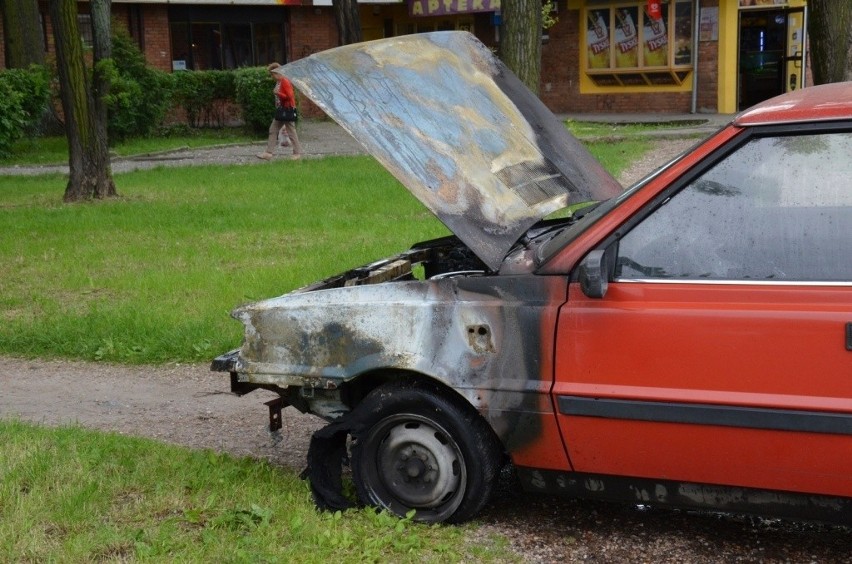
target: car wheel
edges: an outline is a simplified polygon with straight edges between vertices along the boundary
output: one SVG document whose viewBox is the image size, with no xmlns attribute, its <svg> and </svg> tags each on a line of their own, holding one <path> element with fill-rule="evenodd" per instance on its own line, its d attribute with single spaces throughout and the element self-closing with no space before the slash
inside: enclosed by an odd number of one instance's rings
<svg viewBox="0 0 852 564">
<path fill-rule="evenodd" d="M 351 450 L 353 475 L 358 496 L 363 503 L 386 509 L 402 517 L 415 509 L 414 520 L 430 522 L 460 522 L 471 518 L 488 502 L 495 483 L 502 452 L 499 442 L 490 427 L 472 407 L 434 385 L 406 382 L 396 382 L 376 388 L 355 409 L 360 431 L 354 432 Z"/>
</svg>

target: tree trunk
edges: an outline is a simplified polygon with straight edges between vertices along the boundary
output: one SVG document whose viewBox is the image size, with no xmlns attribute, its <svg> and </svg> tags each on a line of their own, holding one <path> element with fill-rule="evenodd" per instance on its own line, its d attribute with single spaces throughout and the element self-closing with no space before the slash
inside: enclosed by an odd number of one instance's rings
<svg viewBox="0 0 852 564">
<path fill-rule="evenodd" d="M 501 59 L 535 94 L 539 93 L 541 62 L 542 9 L 541 0 L 502 0 L 502 10 L 503 24 L 501 29 L 500 46 Z"/>
<path fill-rule="evenodd" d="M 94 120 L 95 142 L 94 152 L 97 156 L 100 177 L 97 184 L 99 189 L 95 197 L 113 196 L 117 195 L 112 176 L 108 140 L 108 109 L 106 99 L 110 90 L 110 74 L 105 65 L 112 65 L 111 56 L 112 41 L 111 36 L 111 0 L 91 0 L 90 8 L 92 21 L 93 43 L 93 69 L 92 76 L 93 98 L 93 106 L 92 111 Z"/>
<path fill-rule="evenodd" d="M 5 64 L 7 68 L 26 68 L 33 64 L 41 65 L 45 62 L 43 41 L 39 16 L 38 3 L 34 0 L 0 0 L 3 15 L 5 46 Z"/>
<path fill-rule="evenodd" d="M 339 45 L 345 45 L 362 42 L 362 33 L 358 8 L 357 0 L 332 0 L 332 4 L 339 37 Z"/>
<path fill-rule="evenodd" d="M 815 84 L 820 84 L 852 80 L 852 2 L 833 0 L 809 0 L 808 31 L 812 74 Z"/>
<path fill-rule="evenodd" d="M 76 0 L 49 0 L 50 13 L 55 39 L 60 90 L 69 149 L 69 178 L 63 201 L 70 202 L 115 196 L 116 191 L 111 172 L 106 134 L 106 120 L 104 111 L 103 123 L 99 125 L 98 112 L 103 100 L 95 101 L 95 92 L 102 93 L 103 83 L 94 87 L 89 83 L 77 21 Z M 92 5 L 93 23 L 99 18 L 93 14 L 104 8 L 98 4 L 106 4 L 107 14 L 109 9 L 109 0 L 93 0 Z M 103 53 L 102 36 L 95 50 Z M 99 82 L 106 77 L 97 72 Z M 95 32 L 93 24 L 93 37 L 103 32 Z M 99 68 L 97 59 L 94 68 Z M 107 43 L 109 38 L 107 27 Z"/>
</svg>

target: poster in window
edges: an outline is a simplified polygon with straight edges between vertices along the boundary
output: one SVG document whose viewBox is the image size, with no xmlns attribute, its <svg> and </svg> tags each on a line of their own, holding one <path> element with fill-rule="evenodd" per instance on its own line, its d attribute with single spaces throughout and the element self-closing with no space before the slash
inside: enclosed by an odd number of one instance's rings
<svg viewBox="0 0 852 564">
<path fill-rule="evenodd" d="M 621 68 L 632 68 L 638 66 L 638 34 L 635 22 L 637 21 L 638 7 L 630 7 L 626 8 L 615 8 L 616 19 L 614 33 L 615 46 L 616 50 L 616 67 Z"/>
<path fill-rule="evenodd" d="M 689 2 L 678 2 L 675 6 L 675 38 L 674 61 L 674 65 L 689 65 L 692 61 L 692 31 L 693 25 L 692 4 Z"/>
<path fill-rule="evenodd" d="M 667 4 L 662 4 L 662 17 L 658 19 L 651 18 L 646 9 L 643 19 L 644 20 L 643 33 L 643 56 L 644 66 L 666 66 L 668 63 L 668 39 L 667 32 L 668 8 Z"/>
<path fill-rule="evenodd" d="M 590 10 L 587 14 L 587 37 L 588 67 L 592 69 L 609 68 L 610 63 L 609 14 L 609 9 L 602 10 Z"/>
</svg>

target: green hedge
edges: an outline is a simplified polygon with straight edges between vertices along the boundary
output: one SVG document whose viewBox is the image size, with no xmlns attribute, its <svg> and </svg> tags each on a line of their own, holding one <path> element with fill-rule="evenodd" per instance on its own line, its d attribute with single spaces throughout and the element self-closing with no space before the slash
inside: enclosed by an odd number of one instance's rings
<svg viewBox="0 0 852 564">
<path fill-rule="evenodd" d="M 274 112 L 274 99 L 273 91 L 275 84 L 274 79 L 270 76 L 265 67 L 247 67 L 234 71 L 236 87 L 236 101 L 241 107 L 244 121 L 247 128 L 256 133 L 263 134 L 268 131 Z"/>
<path fill-rule="evenodd" d="M 118 28 L 112 39 L 112 58 L 100 63 L 111 79 L 110 91 L 106 99 L 108 108 L 108 134 L 111 143 L 134 137 L 145 137 L 161 132 L 170 111 L 183 110 L 189 128 L 226 126 L 228 109 L 237 103 L 247 129 L 258 134 L 266 134 L 274 111 L 274 80 L 264 67 L 250 67 L 229 71 L 189 71 L 170 74 L 150 67 L 132 38 Z M 10 70 L 0 72 L 0 157 L 7 157 L 12 144 L 30 130 L 34 134 L 42 116 L 49 107 L 51 78 L 47 68 L 35 66 L 28 70 Z"/>
<path fill-rule="evenodd" d="M 50 77 L 46 68 L 34 65 L 27 69 L 11 69 L 0 72 L 0 157 L 8 157 L 12 144 L 27 133 L 35 133 L 50 99 Z"/>
<path fill-rule="evenodd" d="M 235 100 L 235 78 L 233 72 L 212 70 L 208 71 L 183 71 L 173 74 L 175 102 L 178 106 L 183 108 L 189 125 L 193 127 L 223 127 L 226 122 L 226 113 L 228 102 Z"/>
<path fill-rule="evenodd" d="M 170 74 L 148 67 L 144 57 L 132 38 L 123 31 L 112 35 L 112 83 L 107 101 L 109 110 L 108 125 L 109 138 L 111 142 L 131 137 L 152 135 L 162 124 L 172 104 L 173 80 Z"/>
</svg>

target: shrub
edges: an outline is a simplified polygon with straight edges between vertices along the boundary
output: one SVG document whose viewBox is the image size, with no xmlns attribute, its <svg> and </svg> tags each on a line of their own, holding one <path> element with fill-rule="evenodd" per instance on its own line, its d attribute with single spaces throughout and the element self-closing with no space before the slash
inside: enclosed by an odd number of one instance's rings
<svg viewBox="0 0 852 564">
<path fill-rule="evenodd" d="M 8 157 L 10 149 L 13 143 L 28 131 L 35 132 L 50 99 L 50 79 L 47 69 L 33 64 L 29 69 L 11 69 L 0 73 L 0 157 Z"/>
<path fill-rule="evenodd" d="M 227 102 L 235 99 L 235 80 L 234 73 L 229 71 L 189 71 L 173 74 L 175 104 L 184 109 L 187 120 L 192 127 L 213 126 L 222 128 L 225 124 Z"/>
<path fill-rule="evenodd" d="M 267 132 L 274 112 L 274 106 L 273 89 L 275 85 L 275 81 L 268 73 L 264 67 L 249 67 L 235 70 L 236 101 L 240 106 L 246 126 L 256 133 L 262 134 Z"/>
<path fill-rule="evenodd" d="M 2 80 L 6 82 L 17 92 L 22 95 L 21 106 L 25 114 L 26 128 L 32 132 L 36 130 L 49 103 L 51 94 L 50 73 L 46 66 L 32 65 L 27 69 L 10 69 L 2 73 Z"/>
<path fill-rule="evenodd" d="M 0 158 L 7 158 L 10 154 L 10 149 L 13 143 L 22 136 L 26 125 L 26 114 L 23 108 L 22 99 L 22 94 L 16 91 L 11 84 L 0 75 Z"/>
<path fill-rule="evenodd" d="M 134 42 L 119 26 L 113 26 L 116 31 L 112 39 L 112 83 L 107 101 L 109 110 L 109 137 L 111 142 L 134 136 L 146 136 L 151 134 L 162 124 L 171 105 L 172 89 L 172 77 L 167 73 L 148 67 L 143 55 Z"/>
</svg>

